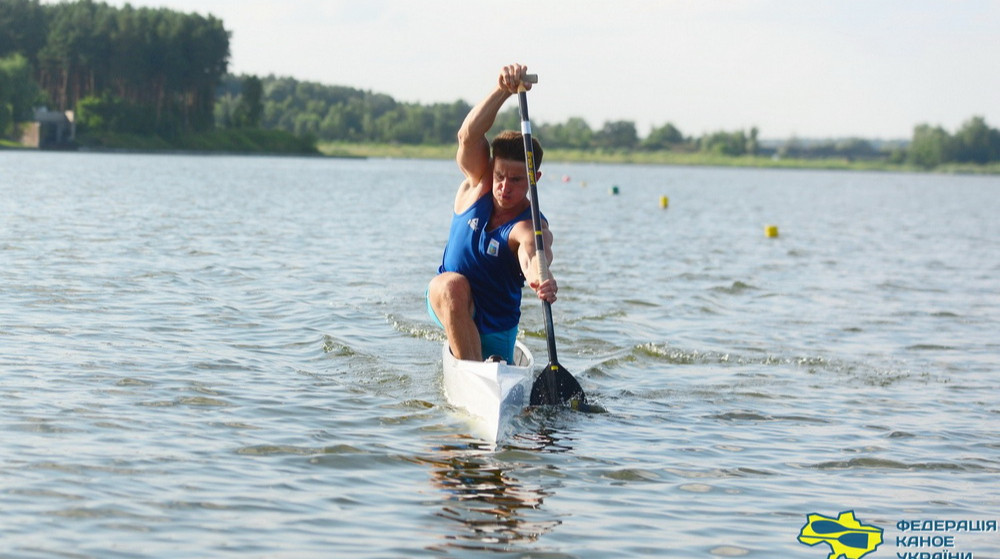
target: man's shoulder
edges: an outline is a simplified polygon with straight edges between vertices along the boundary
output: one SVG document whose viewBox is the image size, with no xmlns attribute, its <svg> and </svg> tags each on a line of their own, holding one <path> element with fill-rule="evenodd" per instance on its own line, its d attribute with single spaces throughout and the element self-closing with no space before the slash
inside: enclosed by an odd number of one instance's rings
<svg viewBox="0 0 1000 559">
<path fill-rule="evenodd" d="M 466 212 L 481 199 L 489 190 L 482 180 L 477 184 L 473 185 L 469 179 L 465 179 L 460 185 L 455 200 L 454 210 L 457 215 Z"/>
<path fill-rule="evenodd" d="M 522 242 L 526 242 L 534 237 L 534 229 L 531 217 L 529 216 L 515 222 L 511 227 L 509 235 L 509 239 L 518 243 Z"/>
</svg>

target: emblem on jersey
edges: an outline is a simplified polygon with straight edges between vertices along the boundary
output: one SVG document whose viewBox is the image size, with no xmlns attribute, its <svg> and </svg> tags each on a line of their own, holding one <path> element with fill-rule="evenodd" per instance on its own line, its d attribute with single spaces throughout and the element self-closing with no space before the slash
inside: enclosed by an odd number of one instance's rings
<svg viewBox="0 0 1000 559">
<path fill-rule="evenodd" d="M 469 226 L 472 230 L 477 231 L 478 229 L 478 223 L 479 219 L 477 218 L 472 218 L 467 222 Z"/>
<path fill-rule="evenodd" d="M 493 256 L 497 256 L 499 251 L 499 242 L 495 239 L 491 239 L 487 249 L 487 254 Z"/>
</svg>

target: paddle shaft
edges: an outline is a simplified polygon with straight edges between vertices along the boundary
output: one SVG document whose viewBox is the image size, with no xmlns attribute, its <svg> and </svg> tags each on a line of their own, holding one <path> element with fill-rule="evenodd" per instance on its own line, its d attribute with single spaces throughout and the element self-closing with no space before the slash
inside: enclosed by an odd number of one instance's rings
<svg viewBox="0 0 1000 559">
<path fill-rule="evenodd" d="M 837 537 L 827 536 L 801 536 L 801 538 L 812 539 L 816 539 L 830 541 L 837 541 L 849 547 L 861 549 L 867 548 L 869 544 L 868 535 L 867 533 L 857 532 L 850 532 Z"/>
<path fill-rule="evenodd" d="M 877 533 L 881 534 L 883 531 L 878 528 L 867 528 L 863 527 L 859 528 L 853 528 L 844 526 L 835 521 L 823 520 L 818 520 L 811 523 L 809 526 L 814 533 L 821 534 L 826 534 L 844 532 L 862 532 Z"/>
<path fill-rule="evenodd" d="M 542 300 L 549 361 L 546 367 L 533 383 L 530 400 L 532 405 L 566 405 L 576 410 L 590 412 L 600 412 L 604 409 L 589 404 L 582 388 L 573 376 L 558 363 L 551 306 L 548 301 Z M 535 238 L 535 250 L 538 267 L 539 283 L 551 279 L 545 248 L 541 216 L 539 208 L 536 178 L 536 169 L 530 123 L 528 114 L 525 82 L 536 82 L 537 78 L 529 75 L 525 77 L 518 89 L 522 134 L 524 142 L 525 160 L 529 186 L 529 199 Z"/>
<path fill-rule="evenodd" d="M 528 177 L 531 214 L 535 238 L 536 259 L 538 263 L 539 281 L 545 281 L 551 278 L 546 255 L 541 216 L 538 201 L 535 164 L 530 121 L 528 113 L 526 89 L 523 84 L 519 87 L 518 98 L 522 132 Z M 543 300 L 543 311 L 550 368 L 558 365 L 551 306 L 548 301 Z M 533 83 L 537 82 L 537 75 L 526 75 L 525 81 Z M 556 393 L 555 387 L 551 387 L 552 393 Z"/>
</svg>

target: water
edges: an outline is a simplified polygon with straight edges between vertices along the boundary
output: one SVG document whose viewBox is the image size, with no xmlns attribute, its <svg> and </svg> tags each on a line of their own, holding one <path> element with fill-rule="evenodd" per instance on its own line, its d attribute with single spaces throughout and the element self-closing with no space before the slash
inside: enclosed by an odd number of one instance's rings
<svg viewBox="0 0 1000 559">
<path fill-rule="evenodd" d="M 440 333 L 425 315 L 423 291 L 439 260 L 458 174 L 451 162 L 0 152 L 0 557 L 362 557 L 826 557 L 831 549 L 795 541 L 808 516 L 854 510 L 861 521 L 885 528 L 885 542 L 873 557 L 941 549 L 898 547 L 897 536 L 955 536 L 953 551 L 1000 558 L 1000 534 L 994 532 L 900 532 L 898 521 L 996 519 L 1000 510 L 1000 379 L 1000 178 L 985 177 L 592 165 L 545 164 L 540 205 L 552 223 L 560 299 L 553 307 L 560 361 L 610 413 L 593 415 L 536 410 L 517 420 L 522 435 L 495 450 L 470 437 L 464 418 L 445 404 L 440 385 Z M 521 325 L 529 347 L 546 360 L 541 310 L 528 300 Z M 779 238 L 764 237 L 767 224 L 779 225 Z"/>
</svg>

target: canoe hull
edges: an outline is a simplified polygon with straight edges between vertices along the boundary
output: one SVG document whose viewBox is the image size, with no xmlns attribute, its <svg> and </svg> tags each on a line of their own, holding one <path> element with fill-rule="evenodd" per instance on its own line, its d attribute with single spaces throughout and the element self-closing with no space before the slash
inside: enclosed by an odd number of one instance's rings
<svg viewBox="0 0 1000 559">
<path fill-rule="evenodd" d="M 534 379 L 534 359 L 527 347 L 518 341 L 515 346 L 515 364 L 465 361 L 457 359 L 451 354 L 447 341 L 443 347 L 443 383 L 446 396 L 450 404 L 463 410 L 473 417 L 476 434 L 492 442 L 503 439 L 507 434 L 511 419 L 519 414 L 529 404 L 531 387 Z"/>
</svg>

